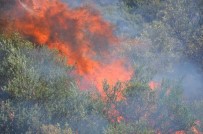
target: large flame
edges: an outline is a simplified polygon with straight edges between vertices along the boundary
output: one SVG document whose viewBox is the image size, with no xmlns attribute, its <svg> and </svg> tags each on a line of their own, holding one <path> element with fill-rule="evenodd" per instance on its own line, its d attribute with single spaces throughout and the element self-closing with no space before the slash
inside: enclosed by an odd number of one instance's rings
<svg viewBox="0 0 203 134">
<path fill-rule="evenodd" d="M 113 33 L 113 28 L 108 22 L 104 21 L 98 11 L 91 8 L 85 7 L 77 8 L 73 9 L 69 8 L 67 4 L 64 3 L 59 0 L 17 0 L 16 3 L 15 8 L 9 12 L 9 17 L 13 20 L 11 26 L 10 24 L 12 30 L 16 30 L 24 36 L 30 39 L 38 44 L 44 45 L 48 45 L 49 48 L 56 49 L 68 58 L 68 64 L 76 66 L 76 72 L 79 76 L 83 77 L 83 83 L 87 84 L 93 83 L 97 88 L 104 98 L 104 95 L 102 85 L 103 79 L 107 80 L 110 85 L 114 85 L 118 81 L 124 82 L 130 80 L 131 76 L 133 72 L 126 62 L 128 60 L 122 58 L 118 59 L 114 58 L 117 57 L 111 53 L 112 48 L 116 48 L 116 46 L 120 45 L 118 40 Z"/>
</svg>

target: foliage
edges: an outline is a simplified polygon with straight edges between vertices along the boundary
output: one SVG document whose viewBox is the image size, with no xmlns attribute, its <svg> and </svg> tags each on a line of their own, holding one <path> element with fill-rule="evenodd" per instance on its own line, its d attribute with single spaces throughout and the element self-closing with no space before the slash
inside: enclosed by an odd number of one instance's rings
<svg viewBox="0 0 203 134">
<path fill-rule="evenodd" d="M 65 129 L 61 129 L 59 124 L 56 125 L 55 126 L 53 125 L 42 125 L 41 129 L 41 133 L 46 134 L 73 134 L 72 130 L 70 127 L 69 129 L 67 125 Z"/>
<path fill-rule="evenodd" d="M 171 53 L 176 60 L 181 56 L 184 58 L 188 58 L 194 62 L 198 63 L 202 67 L 202 38 L 202 25 L 203 19 L 201 15 L 203 11 L 202 4 L 201 0 L 195 0 L 197 1 L 189 0 L 150 0 L 152 1 L 144 0 L 123 0 L 121 6 L 125 10 L 127 7 L 127 12 L 134 16 L 141 15 L 145 20 L 142 25 L 137 24 L 142 27 L 145 26 L 141 32 L 142 35 L 147 33 L 147 36 L 143 36 L 151 41 L 153 45 L 156 54 L 158 52 L 161 54 L 165 52 L 163 51 L 161 53 L 160 50 L 165 50 L 171 49 L 166 53 Z M 161 44 L 162 49 L 159 48 Z M 132 19 L 128 21 L 133 21 Z M 178 52 L 180 55 L 177 55 Z"/>
<path fill-rule="evenodd" d="M 179 1 L 171 0 L 121 0 L 121 14 L 126 17 L 121 19 L 118 25 L 125 28 L 116 32 L 122 32 L 128 27 L 133 34 L 126 32 L 124 36 L 130 34 L 131 39 L 139 42 L 134 43 L 124 42 L 128 44 L 123 53 L 129 56 L 131 61 L 136 69 L 134 76 L 129 83 L 121 83 L 119 82 L 115 85 L 109 85 L 104 80 L 103 87 L 106 98 L 102 98 L 97 92 L 80 91 L 75 80 L 73 75 L 74 67 L 67 65 L 67 60 L 55 50 L 49 50 L 49 48 L 38 46 L 22 38 L 18 34 L 14 34 L 8 37 L 4 35 L 0 35 L 0 129 L 2 133 L 65 133 L 69 134 L 80 133 L 100 133 L 113 134 L 144 133 L 148 134 L 160 132 L 165 133 L 174 133 L 177 131 L 189 131 L 195 124 L 195 118 L 203 122 L 202 107 L 202 101 L 197 101 L 190 103 L 186 102 L 180 82 L 175 81 L 163 80 L 155 90 L 150 89 L 148 84 L 158 72 L 167 70 L 173 62 L 179 62 L 181 58 L 190 58 L 203 66 L 202 53 L 203 48 L 202 41 L 202 24 L 203 20 L 200 15 L 203 11 L 201 6 L 203 3 L 198 0 L 199 5 L 191 0 Z M 118 16 L 109 5 L 107 10 L 104 6 L 105 13 L 114 16 Z M 118 100 L 121 95 L 122 99 Z M 130 28 L 126 25 L 130 25 Z"/>
<path fill-rule="evenodd" d="M 63 128 L 64 123 L 69 123 L 74 130 L 81 125 L 79 122 L 86 122 L 86 126 L 91 122 L 87 120 L 93 120 L 88 116 L 94 116 L 95 112 L 93 113 L 94 109 L 98 105 L 92 104 L 92 100 L 89 96 L 89 93 L 79 91 L 73 77 L 72 78 L 71 73 L 72 67 L 68 67 L 64 58 L 55 51 L 51 51 L 46 48 L 36 47 L 31 43 L 27 41 L 22 39 L 18 35 L 14 35 L 8 38 L 1 36 L 1 45 L 0 49 L 2 53 L 1 71 L 0 75 L 2 80 L 5 80 L 1 84 L 2 91 L 1 96 L 2 103 L 1 108 L 3 108 L 1 116 L 2 122 L 1 128 L 0 128 L 2 132 L 12 131 L 19 132 L 24 132 L 32 130 L 34 132 L 38 132 L 42 125 L 50 122 L 55 123 L 61 123 Z M 10 118 L 11 114 L 13 114 L 12 121 Z M 8 107 L 6 110 L 4 105 Z M 5 99 L 5 94 L 8 96 Z M 8 101 L 10 103 L 3 103 Z"/>
<path fill-rule="evenodd" d="M 171 82 L 166 80 L 162 81 L 162 87 L 158 97 L 157 102 L 156 111 L 154 111 L 150 118 L 155 119 L 157 120 L 153 122 L 154 127 L 160 130 L 164 133 L 169 133 L 182 130 L 189 130 L 193 125 L 194 121 L 194 117 L 189 110 L 185 102 L 184 102 L 182 89 L 181 88 L 179 84 L 171 84 Z"/>
<path fill-rule="evenodd" d="M 103 87 L 106 94 L 106 99 L 103 101 L 98 93 L 80 92 L 73 77 L 71 75 L 72 67 L 66 65 L 66 60 L 56 52 L 43 47 L 37 47 L 28 41 L 22 39 L 16 33 L 10 37 L 1 36 L 1 47 L 0 48 L 2 56 L 1 69 L 0 75 L 2 80 L 1 86 L 2 90 L 1 96 L 0 115 L 0 128 L 1 132 L 8 133 L 16 132 L 23 133 L 110 133 L 152 133 L 158 129 L 159 129 L 163 132 L 173 132 L 177 130 L 185 130 L 192 126 L 193 120 L 188 109 L 183 102 L 182 93 L 177 86 L 171 87 L 170 95 L 166 95 L 168 88 L 174 83 L 164 82 L 159 90 L 151 91 L 148 86 L 148 82 L 152 78 L 142 77 L 142 70 L 137 75 L 131 82 L 126 84 L 118 82 L 116 85 L 112 86 L 105 82 Z M 124 98 L 119 101 L 118 96 L 123 96 Z"/>
<path fill-rule="evenodd" d="M 122 0 L 123 3 L 128 7 L 128 11 L 133 13 L 134 14 L 139 14 L 143 17 L 146 22 L 150 22 L 154 20 L 157 16 L 157 13 L 160 9 L 162 4 L 162 0 Z"/>
<path fill-rule="evenodd" d="M 136 134 L 152 134 L 155 132 L 147 126 L 145 125 L 147 124 L 142 123 L 138 122 L 140 123 L 122 123 L 124 122 L 121 123 L 117 125 L 116 124 L 116 128 L 114 125 L 110 125 L 106 130 L 105 133 L 108 134 L 132 134 L 136 132 Z"/>
</svg>

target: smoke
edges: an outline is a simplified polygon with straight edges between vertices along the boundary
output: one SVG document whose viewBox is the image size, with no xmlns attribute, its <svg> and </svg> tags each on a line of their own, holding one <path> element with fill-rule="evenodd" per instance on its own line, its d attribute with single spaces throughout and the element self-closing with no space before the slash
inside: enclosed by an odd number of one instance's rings
<svg viewBox="0 0 203 134">
<path fill-rule="evenodd" d="M 118 105 L 115 109 L 118 113 L 126 122 L 141 121 L 145 121 L 150 118 L 154 121 L 164 113 L 163 116 L 174 115 L 168 114 L 171 110 L 176 113 L 174 109 L 161 105 L 157 106 L 159 111 L 155 112 L 153 106 L 160 102 L 153 102 L 153 98 L 144 95 L 150 95 L 162 86 L 161 84 L 163 80 L 178 81 L 182 88 L 184 95 L 184 100 L 201 100 L 203 93 L 203 75 L 196 64 L 192 62 L 184 56 L 184 51 L 186 47 L 187 38 L 183 39 L 184 32 L 189 33 L 186 37 L 192 36 L 193 26 L 198 27 L 199 14 L 194 7 L 186 7 L 183 2 L 177 3 L 182 5 L 176 5 L 174 9 L 163 6 L 164 10 L 158 6 L 155 12 L 150 8 L 150 4 L 135 10 L 133 14 L 121 8 L 122 4 L 117 0 L 110 1 L 92 0 L 65 0 L 59 1 L 55 0 L 51 1 L 18 0 L 12 3 L 13 8 L 5 7 L 3 10 L 2 18 L 7 18 L 7 14 L 11 23 L 7 24 L 6 20 L 1 21 L 1 26 L 7 25 L 7 31 L 14 32 L 14 29 L 28 39 L 40 45 L 46 45 L 51 49 L 57 49 L 61 54 L 67 58 L 67 64 L 75 67 L 74 75 L 78 82 L 81 89 L 90 89 L 95 86 L 103 98 L 106 97 L 103 88 L 103 83 L 105 79 L 111 85 L 115 85 L 117 81 L 125 82 L 130 81 L 136 83 L 146 84 L 146 87 L 141 87 L 141 89 L 131 96 L 126 96 L 127 103 Z M 97 128 L 101 132 L 108 124 L 106 119 L 97 115 L 89 115 L 88 119 L 92 121 L 100 120 L 94 124 L 101 124 L 101 126 L 96 127 L 94 131 L 92 128 L 92 133 L 97 133 Z M 85 133 L 85 127 L 91 128 L 85 119 L 77 124 L 71 124 L 73 128 L 79 128 L 78 132 Z M 47 76 L 49 70 L 55 65 L 51 63 L 45 64 L 39 68 L 40 72 L 49 79 L 52 76 Z M 167 96 L 171 91 L 169 87 L 162 92 L 156 96 L 160 101 L 165 97 L 167 101 Z M 173 119 L 169 127 L 174 131 L 182 129 L 177 120 Z M 178 29 L 178 25 L 170 25 L 171 19 L 178 21 L 176 22 L 187 25 Z M 58 74 L 53 76 L 64 76 L 64 69 L 58 68 Z M 170 105 L 177 104 L 177 109 L 179 105 L 178 98 L 174 98 L 178 100 L 171 100 Z M 178 11 L 180 6 L 184 6 L 180 9 L 184 9 L 184 11 Z M 182 33 L 178 33 L 176 29 L 181 30 L 183 29 Z M 177 16 L 183 16 L 187 19 L 181 19 Z M 189 120 L 185 119 L 180 121 L 181 123 Z M 182 119 L 182 116 L 177 115 L 178 119 Z M 168 0 L 169 5 L 174 3 Z M 148 91 L 147 86 L 153 90 Z M 150 101 L 145 103 L 147 97 Z M 40 58 L 41 54 L 39 54 L 36 59 Z M 161 126 L 153 126 L 158 129 Z M 34 51 L 32 55 L 37 55 Z M 135 75 L 133 69 L 136 68 Z M 196 6 L 193 2 L 192 6 Z M 133 91 L 137 89 L 133 87 Z"/>
<path fill-rule="evenodd" d="M 58 50 L 62 55 L 66 56 L 68 60 L 67 64 L 75 66 L 76 73 L 83 78 L 82 83 L 89 83 L 85 85 L 91 86 L 91 82 L 96 86 L 101 94 L 103 94 L 102 84 L 105 79 L 112 85 L 113 85 L 118 81 L 124 82 L 130 80 L 133 71 L 130 67 L 130 65 L 125 57 L 120 56 L 116 49 L 120 45 L 119 40 L 114 34 L 114 30 L 112 25 L 108 22 L 104 20 L 98 11 L 92 8 L 88 7 L 79 7 L 71 9 L 68 5 L 59 1 L 37 1 L 27 0 L 21 1 L 17 1 L 12 10 L 8 11 L 11 20 L 14 20 L 9 25 L 11 30 L 10 32 L 14 30 L 20 33 L 25 37 L 40 45 L 48 45 L 49 48 Z M 83 85 L 79 86 L 84 89 Z M 116 76 L 119 74 L 119 77 Z"/>
<path fill-rule="evenodd" d="M 153 7 L 154 3 L 143 5 L 145 1 L 129 12 L 121 8 L 116 2 L 104 7 L 98 6 L 105 17 L 118 27 L 116 34 L 124 39 L 122 49 L 125 55 L 130 56 L 130 61 L 136 69 L 135 74 L 132 81 L 144 83 L 149 81 L 149 86 L 152 86 L 155 91 L 160 88 L 162 81 L 166 79 L 175 83 L 169 83 L 172 85 L 177 82 L 181 87 L 181 91 L 176 92 L 183 92 L 183 100 L 187 102 L 187 107 L 191 107 L 189 104 L 195 100 L 202 100 L 203 92 L 203 83 L 202 85 L 203 77 L 202 70 L 199 65 L 184 55 L 188 44 L 186 43 L 194 41 L 193 36 L 196 31 L 199 35 L 197 28 L 199 28 L 201 23 L 199 14 L 201 14 L 196 3 L 190 0 L 184 1 L 177 1 L 169 0 L 166 2 L 160 2 L 162 6 Z M 119 110 L 125 119 L 139 120 L 142 114 L 145 114 L 144 110 L 146 110 L 144 106 L 148 107 L 153 106 L 153 103 L 148 105 L 142 104 L 147 100 L 141 100 L 146 97 L 140 93 L 136 96 L 127 97 L 128 105 L 124 104 L 119 106 Z M 174 129 L 181 129 L 181 125 L 178 125 L 178 121 L 173 120 L 170 127 Z M 156 114 L 161 115 L 170 111 L 165 111 L 161 107 Z M 170 94 L 170 89 L 166 89 L 163 94 Z M 186 118 L 179 121 L 183 123 L 188 121 Z M 202 55 L 199 55 L 195 60 L 201 59 Z M 178 102 L 174 100 L 173 104 L 178 104 Z M 167 105 L 165 109 L 171 109 Z M 155 121 L 157 117 L 152 117 Z M 196 117 L 200 119 L 202 117 L 198 116 Z M 160 101 L 162 96 L 160 94 Z M 138 115 L 135 114 L 137 110 Z"/>
<path fill-rule="evenodd" d="M 186 96 L 188 100 L 199 100 L 203 94 L 203 86 L 202 82 L 203 78 L 203 75 L 200 68 L 196 65 L 189 62 L 185 62 L 187 63 L 177 64 L 176 67 L 175 66 L 174 71 L 169 75 L 174 78 L 173 79 L 177 78 L 181 79 L 182 76 L 182 84 L 185 96 Z"/>
</svg>

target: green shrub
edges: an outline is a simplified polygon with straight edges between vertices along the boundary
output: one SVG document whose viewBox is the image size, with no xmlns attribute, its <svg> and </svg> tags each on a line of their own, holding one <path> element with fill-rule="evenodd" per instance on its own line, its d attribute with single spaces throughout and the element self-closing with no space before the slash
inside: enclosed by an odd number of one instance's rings
<svg viewBox="0 0 203 134">
<path fill-rule="evenodd" d="M 57 51 L 51 51 L 45 47 L 38 47 L 28 41 L 24 40 L 17 35 L 7 38 L 2 35 L 0 39 L 0 51 L 4 54 L 1 58 L 2 62 L 1 63 L 0 77 L 3 81 L 1 84 L 2 91 L 3 93 L 1 99 L 3 99 L 4 93 L 8 95 L 5 101 L 10 101 L 12 105 L 11 106 L 15 114 L 15 118 L 12 122 L 4 118 L 2 120 L 3 124 L 5 125 L 1 127 L 2 132 L 11 131 L 21 132 L 19 133 L 25 132 L 29 130 L 34 132 L 38 132 L 43 124 L 51 123 L 59 123 L 63 124 L 68 123 L 76 130 L 78 126 L 74 125 L 78 122 L 86 120 L 89 115 L 93 114 L 94 108 L 92 104 L 92 100 L 89 93 L 79 91 L 75 81 L 72 75 L 71 76 L 72 67 L 67 66 L 66 61 L 63 57 L 59 55 Z M 15 122 L 11 129 L 8 124 Z M 4 112 L 3 117 L 7 113 L 8 117 L 10 112 Z M 4 126 L 8 127 L 10 129 L 4 130 Z"/>
</svg>

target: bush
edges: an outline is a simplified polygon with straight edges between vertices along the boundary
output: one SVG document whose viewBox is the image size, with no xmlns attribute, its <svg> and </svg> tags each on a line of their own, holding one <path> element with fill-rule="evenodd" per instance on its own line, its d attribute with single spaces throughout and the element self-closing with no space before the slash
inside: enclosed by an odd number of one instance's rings
<svg viewBox="0 0 203 134">
<path fill-rule="evenodd" d="M 72 75 L 71 76 L 72 67 L 67 66 L 66 60 L 55 51 L 51 51 L 47 48 L 43 47 L 37 47 L 33 44 L 28 41 L 24 40 L 17 35 L 7 38 L 2 35 L 0 39 L 0 50 L 2 55 L 1 60 L 2 60 L 1 65 L 0 77 L 3 81 L 1 82 L 2 94 L 1 100 L 10 102 L 8 106 L 11 107 L 12 111 L 6 109 L 6 111 L 2 113 L 2 124 L 3 124 L 1 128 L 2 132 L 9 132 L 13 131 L 23 133 L 21 132 L 31 131 L 36 132 L 40 131 L 40 127 L 44 124 L 51 122 L 55 124 L 57 123 L 61 123 L 63 128 L 64 123 L 69 123 L 74 130 L 78 129 L 76 123 L 85 121 L 88 116 L 93 114 L 93 109 L 92 100 L 90 97 L 89 93 L 79 91 L 75 81 Z M 13 111 L 15 114 L 13 121 L 9 120 L 9 116 Z M 8 129 L 4 129 L 5 126 L 9 128 Z M 9 96 L 5 98 L 5 94 Z"/>
</svg>

